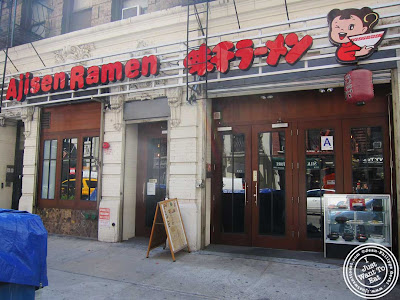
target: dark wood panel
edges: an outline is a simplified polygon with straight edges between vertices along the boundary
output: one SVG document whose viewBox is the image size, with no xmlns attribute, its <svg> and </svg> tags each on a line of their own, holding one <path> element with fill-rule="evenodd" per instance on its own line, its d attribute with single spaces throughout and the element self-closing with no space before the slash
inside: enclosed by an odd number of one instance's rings
<svg viewBox="0 0 400 300">
<path fill-rule="evenodd" d="M 90 102 L 88 103 L 83 103 L 50 107 L 48 108 L 44 108 L 43 111 L 45 113 L 49 112 L 51 114 L 50 119 L 50 128 L 42 130 L 43 134 L 77 130 L 81 130 L 100 129 L 101 115 L 101 104 L 97 102 Z"/>
<path fill-rule="evenodd" d="M 345 102 L 343 88 L 337 88 L 331 93 L 326 92 L 322 94 L 317 90 L 282 93 L 274 94 L 274 99 L 261 99 L 260 95 L 256 95 L 241 97 L 222 98 L 216 99 L 213 103 L 213 110 L 221 112 L 222 118 L 217 126 L 232 124 L 253 124 L 267 122 L 275 123 L 279 120 L 286 122 L 297 120 L 320 120 L 340 118 L 351 118 L 362 115 L 387 115 L 387 101 L 386 96 L 390 91 L 390 85 L 378 85 L 375 90 L 375 98 L 370 102 L 363 106 L 357 106 L 353 104 L 349 104 Z"/>
</svg>

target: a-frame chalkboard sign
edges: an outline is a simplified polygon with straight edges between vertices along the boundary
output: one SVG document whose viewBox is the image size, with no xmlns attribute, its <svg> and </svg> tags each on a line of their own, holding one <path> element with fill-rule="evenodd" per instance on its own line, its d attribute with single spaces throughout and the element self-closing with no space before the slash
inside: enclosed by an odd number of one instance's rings
<svg viewBox="0 0 400 300">
<path fill-rule="evenodd" d="M 183 223 L 177 198 L 167 200 L 158 202 L 157 205 L 153 223 L 146 257 L 148 258 L 150 250 L 165 244 L 167 239 L 173 260 L 175 262 L 175 253 L 185 248 L 190 252 L 190 251 Z"/>
</svg>

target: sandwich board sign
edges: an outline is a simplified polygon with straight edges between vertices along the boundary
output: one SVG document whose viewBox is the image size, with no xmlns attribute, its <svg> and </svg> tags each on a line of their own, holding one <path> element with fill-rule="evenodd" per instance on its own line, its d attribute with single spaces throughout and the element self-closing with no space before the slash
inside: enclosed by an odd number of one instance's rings
<svg viewBox="0 0 400 300">
<path fill-rule="evenodd" d="M 190 252 L 190 250 L 187 239 L 177 199 L 170 199 L 168 200 L 158 202 L 157 205 L 152 228 L 148 248 L 146 257 L 148 258 L 150 250 L 163 245 L 165 249 L 167 240 L 170 248 L 173 261 L 175 261 L 175 253 L 185 248 Z"/>
</svg>

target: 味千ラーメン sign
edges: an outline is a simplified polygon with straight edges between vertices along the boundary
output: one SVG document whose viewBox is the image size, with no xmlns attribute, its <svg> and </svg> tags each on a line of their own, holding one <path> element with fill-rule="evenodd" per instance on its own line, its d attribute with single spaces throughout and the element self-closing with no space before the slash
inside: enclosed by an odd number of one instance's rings
<svg viewBox="0 0 400 300">
<path fill-rule="evenodd" d="M 98 66 L 93 66 L 86 68 L 82 66 L 78 66 L 72 67 L 69 75 L 65 72 L 60 72 L 53 75 L 46 75 L 42 77 L 33 77 L 30 72 L 19 75 L 19 80 L 11 77 L 7 90 L 6 99 L 11 100 L 24 101 L 26 96 L 35 95 L 39 95 L 45 93 L 67 90 L 73 90 L 84 89 L 91 86 L 104 85 L 118 80 L 122 82 L 125 78 L 136 79 L 142 76 L 158 75 L 160 70 L 160 63 L 158 58 L 154 55 L 149 56 L 144 56 L 141 60 L 135 59 L 128 60 L 125 65 L 120 62 L 109 63 Z"/>
<path fill-rule="evenodd" d="M 285 37 L 280 33 L 274 41 L 269 41 L 265 42 L 265 46 L 254 48 L 254 44 L 252 40 L 248 39 L 240 40 L 234 46 L 233 42 L 225 41 L 218 43 L 212 50 L 203 44 L 197 49 L 190 51 L 188 55 L 184 60 L 184 67 L 188 68 L 188 72 L 193 75 L 205 76 L 209 72 L 218 71 L 225 74 L 229 72 L 230 68 L 230 62 L 237 59 L 241 61 L 237 67 L 241 70 L 246 71 L 250 69 L 253 64 L 255 57 L 266 57 L 266 63 L 270 66 L 277 66 L 282 56 L 288 64 L 293 65 L 300 60 L 303 55 L 312 47 L 313 39 L 310 35 L 306 35 L 300 39 L 296 33 L 290 33 Z"/>
</svg>

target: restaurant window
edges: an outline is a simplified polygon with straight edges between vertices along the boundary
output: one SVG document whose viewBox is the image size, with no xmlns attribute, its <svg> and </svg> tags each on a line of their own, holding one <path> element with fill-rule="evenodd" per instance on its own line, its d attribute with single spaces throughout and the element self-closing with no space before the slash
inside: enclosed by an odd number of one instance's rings
<svg viewBox="0 0 400 300">
<path fill-rule="evenodd" d="M 41 136 L 40 159 L 37 194 L 39 207 L 44 208 L 95 209 L 97 205 L 97 181 L 98 161 L 101 148 L 99 135 L 100 131 L 101 107 L 100 103 L 94 102 L 88 102 L 71 105 L 48 107 L 42 109 L 40 123 Z"/>
<path fill-rule="evenodd" d="M 62 162 L 61 181 L 61 196 L 60 196 L 62 200 L 74 200 L 75 198 L 76 173 L 77 163 L 77 138 L 67 138 L 63 140 Z"/>
<path fill-rule="evenodd" d="M 99 137 L 84 137 L 83 140 L 82 170 L 82 176 L 81 182 L 82 186 L 81 193 L 81 200 L 97 201 L 97 170 L 99 154 Z"/>
<path fill-rule="evenodd" d="M 45 140 L 44 143 L 43 161 L 42 182 L 42 199 L 54 199 L 55 195 L 56 166 L 57 144 L 57 140 Z"/>
<path fill-rule="evenodd" d="M 87 136 L 87 134 L 80 133 L 70 137 L 65 137 L 61 134 L 52 139 L 45 139 L 43 142 L 42 154 L 41 181 L 40 185 L 41 189 L 39 193 L 41 202 L 46 207 L 75 208 L 91 208 L 83 203 L 93 203 L 97 201 L 97 173 L 99 154 L 99 136 Z"/>
</svg>

